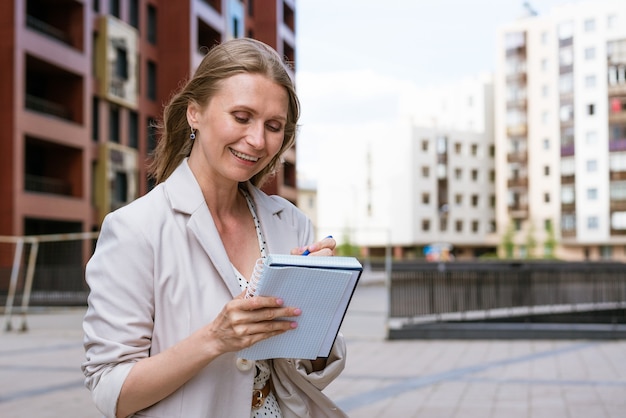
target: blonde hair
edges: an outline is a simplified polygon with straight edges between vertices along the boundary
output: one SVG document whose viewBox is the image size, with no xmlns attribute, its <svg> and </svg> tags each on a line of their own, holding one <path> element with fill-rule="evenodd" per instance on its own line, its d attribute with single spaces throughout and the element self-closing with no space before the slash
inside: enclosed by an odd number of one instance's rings
<svg viewBox="0 0 626 418">
<path fill-rule="evenodd" d="M 282 155 L 293 145 L 300 113 L 300 106 L 293 81 L 287 70 L 287 66 L 276 51 L 262 42 L 248 38 L 237 38 L 214 46 L 203 59 L 193 76 L 171 99 L 164 109 L 162 125 L 158 127 L 161 131 L 161 136 L 155 149 L 152 161 L 149 166 L 149 173 L 159 183 L 167 179 L 181 162 L 191 151 L 192 142 L 189 137 L 191 130 L 186 117 L 187 108 L 190 103 L 196 103 L 201 106 L 206 106 L 219 89 L 221 81 L 235 75 L 243 73 L 252 73 L 264 75 L 285 89 L 288 95 L 288 109 L 282 146 L 270 163 L 249 180 L 256 186 L 260 186 L 279 169 Z"/>
</svg>

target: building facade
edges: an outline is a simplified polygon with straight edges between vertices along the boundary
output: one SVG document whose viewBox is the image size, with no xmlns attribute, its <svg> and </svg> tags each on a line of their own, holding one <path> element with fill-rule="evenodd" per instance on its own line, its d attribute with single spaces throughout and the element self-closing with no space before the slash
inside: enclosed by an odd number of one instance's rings
<svg viewBox="0 0 626 418">
<path fill-rule="evenodd" d="M 502 247 L 509 257 L 556 257 L 569 260 L 590 259 L 626 259 L 626 136 L 626 9 L 620 0 L 603 0 L 568 4 L 554 8 L 549 15 L 542 16 L 530 15 L 502 27 L 498 34 L 498 56 L 495 80 L 496 119 L 497 233 L 506 243 Z"/>
<path fill-rule="evenodd" d="M 146 172 L 146 164 L 157 142 L 155 126 L 161 114 L 163 105 L 184 79 L 190 76 L 210 46 L 230 38 L 250 36 L 269 44 L 290 62 L 295 63 L 295 0 L 273 0 L 260 2 L 252 0 L 64 0 L 52 2 L 44 0 L 14 0 L 2 2 L 0 8 L 2 41 L 0 45 L 0 98 L 3 129 L 0 135 L 0 235 L 24 235 L 95 231 L 106 214 L 143 194 L 153 186 Z M 265 186 L 268 192 L 281 195 L 296 203 L 295 152 L 293 148 L 286 155 L 283 170 Z"/>
</svg>

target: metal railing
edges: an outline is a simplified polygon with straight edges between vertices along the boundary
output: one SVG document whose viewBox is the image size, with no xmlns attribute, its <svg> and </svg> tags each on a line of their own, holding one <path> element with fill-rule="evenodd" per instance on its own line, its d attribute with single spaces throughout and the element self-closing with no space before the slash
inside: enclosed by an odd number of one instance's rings
<svg viewBox="0 0 626 418">
<path fill-rule="evenodd" d="M 458 263 L 422 263 L 409 266 L 394 265 L 389 286 L 389 319 L 409 319 L 413 322 L 426 321 L 433 322 L 453 319 L 457 320 L 502 317 L 512 317 L 533 314 L 583 310 L 626 309 L 626 265 L 619 263 L 585 262 L 577 263 L 549 262 L 523 263 L 481 262 Z"/>
</svg>

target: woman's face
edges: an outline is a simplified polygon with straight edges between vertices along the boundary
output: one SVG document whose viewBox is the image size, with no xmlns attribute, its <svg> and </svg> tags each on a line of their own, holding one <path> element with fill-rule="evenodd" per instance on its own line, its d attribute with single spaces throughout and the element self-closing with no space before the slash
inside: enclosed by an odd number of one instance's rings
<svg viewBox="0 0 626 418">
<path fill-rule="evenodd" d="M 262 75 L 244 73 L 227 78 L 220 83 L 220 89 L 204 108 L 194 104 L 189 104 L 187 114 L 189 125 L 197 129 L 196 136 L 189 159 L 189 164 L 196 177 L 217 182 L 241 182 L 246 181 L 267 166 L 282 146 L 288 109 L 288 95 L 284 87 Z"/>
</svg>

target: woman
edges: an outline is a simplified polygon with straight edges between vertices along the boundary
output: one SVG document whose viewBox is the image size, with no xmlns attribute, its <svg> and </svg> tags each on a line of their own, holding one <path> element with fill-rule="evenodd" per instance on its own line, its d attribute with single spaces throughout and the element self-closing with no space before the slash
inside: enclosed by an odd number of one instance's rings
<svg viewBox="0 0 626 418">
<path fill-rule="evenodd" d="M 264 43 L 248 39 L 235 39 L 212 48 L 192 78 L 164 109 L 162 134 L 151 168 L 158 184 L 149 194 L 108 215 L 103 223 L 96 251 L 88 264 L 86 278 L 91 289 L 88 310 L 84 320 L 86 360 L 82 367 L 97 408 L 108 417 L 144 416 L 157 417 L 346 417 L 321 391 L 342 371 L 345 363 L 345 345 L 340 335 L 329 357 L 313 360 L 277 359 L 252 363 L 237 358 L 236 352 L 262 340 L 294 329 L 296 322 L 274 319 L 300 316 L 299 307 L 283 306 L 282 299 L 270 297 L 242 298 L 257 259 L 271 253 L 302 254 L 306 249 L 314 255 L 331 255 L 336 243 L 331 237 L 310 245 L 314 235 L 311 223 L 294 205 L 279 197 L 266 195 L 257 188 L 277 169 L 282 154 L 294 143 L 299 106 L 294 86 L 279 55 Z"/>
</svg>

